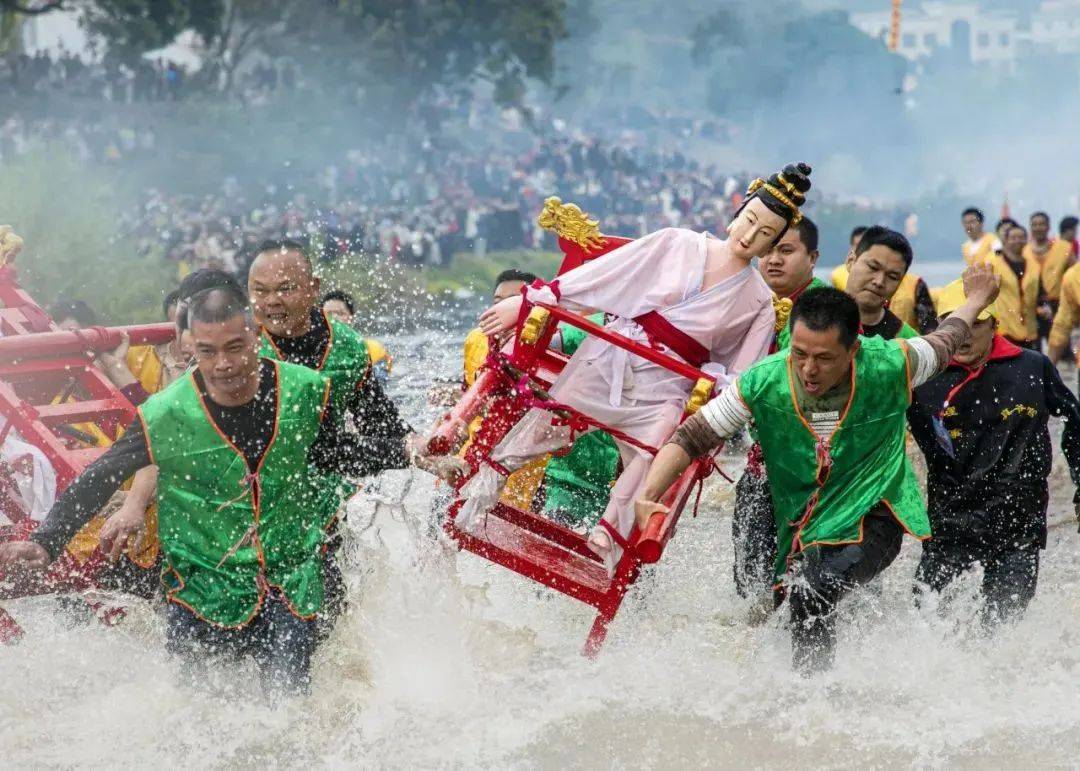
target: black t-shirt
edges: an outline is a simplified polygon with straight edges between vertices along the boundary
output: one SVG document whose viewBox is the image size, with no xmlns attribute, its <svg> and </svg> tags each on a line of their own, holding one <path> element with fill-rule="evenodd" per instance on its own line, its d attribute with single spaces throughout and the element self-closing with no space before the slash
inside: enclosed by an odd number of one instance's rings
<svg viewBox="0 0 1080 771">
<path fill-rule="evenodd" d="M 285 361 L 314 369 L 319 369 L 330 340 L 330 330 L 325 317 L 320 311 L 313 309 L 311 313 L 311 328 L 306 334 L 291 338 L 270 335 L 271 340 Z"/>
<path fill-rule="evenodd" d="M 860 334 L 866 337 L 878 336 L 886 340 L 892 340 L 898 335 L 903 325 L 903 321 L 889 310 L 885 309 L 882 319 L 874 325 L 862 325 Z"/>
<path fill-rule="evenodd" d="M 123 436 L 87 468 L 62 494 L 32 536 L 32 540 L 44 547 L 54 559 L 68 542 L 107 502 L 124 481 L 141 468 L 153 465 L 141 420 L 136 418 L 127 428 Z M 308 450 L 308 459 L 318 472 L 363 476 L 394 468 L 402 468 L 409 464 L 401 437 L 365 436 L 337 416 L 331 405 L 324 413 L 317 438 Z M 271 361 L 264 359 L 261 363 L 259 388 L 255 398 L 246 404 L 235 407 L 222 407 L 206 397 L 201 378 L 196 370 L 193 375 L 197 387 L 203 391 L 208 410 L 216 426 L 243 454 L 250 470 L 255 470 L 273 435 L 277 397 L 276 369 Z"/>
<path fill-rule="evenodd" d="M 230 407 L 220 405 L 209 398 L 201 373 L 196 370 L 193 374 L 194 381 L 201 394 L 215 424 L 228 439 L 243 455 L 250 471 L 255 471 L 273 436 L 276 417 L 277 370 L 269 360 L 263 359 L 260 363 L 260 384 L 254 399 L 243 405 Z"/>
</svg>

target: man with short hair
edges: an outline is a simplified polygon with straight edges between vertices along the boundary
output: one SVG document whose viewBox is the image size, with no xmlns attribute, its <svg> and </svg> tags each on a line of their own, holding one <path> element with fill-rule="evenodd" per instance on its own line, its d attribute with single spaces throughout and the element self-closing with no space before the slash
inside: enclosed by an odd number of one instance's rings
<svg viewBox="0 0 1080 771">
<path fill-rule="evenodd" d="M 1032 214 L 1029 221 L 1031 237 L 1029 242 L 1024 246 L 1023 252 L 1025 259 L 1031 258 L 1039 267 L 1040 285 L 1039 306 L 1037 312 L 1038 336 L 1040 340 L 1048 337 L 1054 316 L 1059 304 L 1064 273 L 1073 263 L 1072 244 L 1062 239 L 1052 238 L 1050 234 L 1050 219 L 1047 213 L 1039 211 Z"/>
<path fill-rule="evenodd" d="M 289 239 L 264 242 L 257 251 L 248 273 L 248 291 L 255 319 L 261 327 L 261 356 L 311 368 L 329 377 L 335 412 L 349 423 L 358 437 L 380 461 L 372 466 L 372 472 L 405 468 L 413 461 L 421 461 L 422 450 L 409 426 L 400 418 L 395 404 L 386 396 L 378 379 L 371 376 L 371 364 L 365 340 L 351 327 L 328 318 L 318 305 L 320 281 L 302 244 Z M 319 483 L 323 499 L 324 525 L 331 534 L 326 565 L 327 601 L 324 613 L 326 632 L 346 607 L 344 582 L 336 557 L 342 543 L 336 521 L 344 515 L 344 506 L 357 488 L 337 474 L 324 475 Z"/>
<path fill-rule="evenodd" d="M 337 321 L 349 326 L 353 326 L 355 320 L 356 302 L 354 297 L 343 290 L 335 289 L 324 293 L 319 302 L 321 309 L 328 319 Z M 385 388 L 393 365 L 393 358 L 381 341 L 371 337 L 364 338 L 371 364 L 372 372 Z"/>
<path fill-rule="evenodd" d="M 859 336 L 861 310 L 850 296 L 830 288 L 805 293 L 793 307 L 791 346 L 748 368 L 714 399 L 684 423 L 654 458 L 634 511 L 641 528 L 655 515 L 668 513 L 660 498 L 692 463 L 753 420 L 768 475 L 778 534 L 775 580 L 790 594 L 795 667 L 805 672 L 830 665 L 835 642 L 834 611 L 839 600 L 855 586 L 870 581 L 890 565 L 899 552 L 904 531 L 922 540 L 931 534 L 922 498 L 905 452 L 906 416 L 912 387 L 920 385 L 941 370 L 970 335 L 971 324 L 997 293 L 997 279 L 986 266 L 970 266 L 964 274 L 967 302 L 928 336 L 903 341 Z"/>
<path fill-rule="evenodd" d="M 902 321 L 914 330 L 924 334 L 933 330 L 936 325 L 936 316 L 933 299 L 929 289 L 924 280 L 909 269 L 888 299 L 885 307 Z M 847 261 L 832 271 L 832 285 L 846 292 L 849 275 Z M 870 228 L 858 227 L 852 231 L 848 260 L 853 257 L 861 237 Z"/>
<path fill-rule="evenodd" d="M 1000 333 L 1011 342 L 1021 347 L 1039 351 L 1038 307 L 1041 293 L 1040 266 L 1032 254 L 1026 248 L 1027 232 L 1022 226 L 1016 225 L 1007 229 L 1000 253 L 996 252 L 988 257 L 985 261 L 1001 279 L 1001 288 L 996 304 L 995 316 Z"/>
<path fill-rule="evenodd" d="M 831 274 L 831 282 L 834 287 L 843 291 L 845 290 L 848 275 L 846 261 L 846 260 L 836 267 Z M 856 246 L 863 233 L 868 229 L 868 226 L 857 226 L 851 230 L 849 237 L 849 255 L 854 252 Z"/>
<path fill-rule="evenodd" d="M 463 365 L 463 384 L 466 389 L 474 382 L 478 371 L 487 360 L 489 349 L 488 338 L 479 327 L 474 327 L 467 335 L 464 342 Z M 537 280 L 537 275 L 511 267 L 503 271 L 495 278 L 492 299 L 496 303 L 520 293 L 523 287 Z"/>
<path fill-rule="evenodd" d="M 381 452 L 342 429 L 329 396 L 330 382 L 316 371 L 258 356 L 259 331 L 242 294 L 228 286 L 204 291 L 192 298 L 186 313 L 198 367 L 143 404 L 123 436 L 71 484 L 29 541 L 0 544 L 0 567 L 44 570 L 72 535 L 101 507 L 129 474 L 152 464 L 158 467 L 158 535 L 163 549 L 167 648 L 193 662 L 206 652 L 254 656 L 268 689 L 306 690 L 315 636 L 314 618 L 323 605 L 323 556 L 325 519 L 311 465 L 325 473 L 365 474 L 382 468 Z"/>
<path fill-rule="evenodd" d="M 1061 240 L 1070 246 L 1071 250 L 1071 261 L 1075 262 L 1080 252 L 1080 241 L 1077 240 L 1077 231 L 1080 220 L 1075 216 L 1070 215 L 1065 217 L 1060 221 L 1058 233 Z"/>
<path fill-rule="evenodd" d="M 862 335 L 869 337 L 879 336 L 885 339 L 917 337 L 918 333 L 889 309 L 888 304 L 910 268 L 913 258 L 912 248 L 903 234 L 881 226 L 872 226 L 863 233 L 857 245 L 847 258 L 848 277 L 845 290 L 856 302 L 859 309 Z"/>
<path fill-rule="evenodd" d="M 908 415 L 911 431 L 927 461 L 928 513 L 934 538 L 925 542 L 916 575 L 917 590 L 940 592 L 956 578 L 979 563 L 983 567 L 982 586 L 985 601 L 979 615 L 989 625 L 1016 616 L 1024 610 L 1036 591 L 1040 550 L 1046 547 L 1049 482 L 1052 457 L 1048 418 L 1052 415 L 1064 421 L 1061 444 L 1075 484 L 1080 481 L 1080 404 L 1062 381 L 1056 368 L 1041 354 L 1020 348 L 996 332 L 995 306 L 991 305 L 976 318 L 970 339 L 956 352 L 945 371 L 915 389 Z M 943 288 L 939 307 L 945 319 L 966 301 L 960 281 Z"/>
<path fill-rule="evenodd" d="M 961 248 L 964 261 L 969 265 L 984 261 L 997 249 L 1000 248 L 1000 244 L 993 233 L 984 233 L 984 215 L 980 209 L 973 207 L 969 207 L 962 212 L 962 225 L 968 240 L 963 243 Z"/>
</svg>

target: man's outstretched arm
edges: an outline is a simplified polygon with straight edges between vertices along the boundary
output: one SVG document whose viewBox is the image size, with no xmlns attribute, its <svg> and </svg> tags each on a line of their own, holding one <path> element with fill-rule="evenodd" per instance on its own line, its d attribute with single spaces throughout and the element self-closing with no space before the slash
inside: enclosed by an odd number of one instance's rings
<svg viewBox="0 0 1080 771">
<path fill-rule="evenodd" d="M 683 423 L 668 442 L 659 451 L 650 466 L 640 498 L 635 503 L 635 510 L 639 528 L 644 527 L 653 513 L 668 511 L 659 501 L 662 496 L 690 465 L 693 461 L 717 448 L 723 440 L 738 433 L 752 416 L 739 395 L 738 378 L 716 397 Z"/>
</svg>

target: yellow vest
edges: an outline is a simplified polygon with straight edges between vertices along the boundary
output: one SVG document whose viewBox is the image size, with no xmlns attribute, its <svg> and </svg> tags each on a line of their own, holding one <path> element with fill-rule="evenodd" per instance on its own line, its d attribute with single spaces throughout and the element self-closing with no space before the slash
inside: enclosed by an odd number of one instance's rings
<svg viewBox="0 0 1080 771">
<path fill-rule="evenodd" d="M 1071 334 L 1073 329 L 1080 324 L 1080 263 L 1069 268 L 1063 276 L 1058 308 L 1054 318 L 1048 341 L 1051 346 L 1068 346 L 1071 341 Z M 1080 351 L 1076 351 L 1079 358 Z"/>
<path fill-rule="evenodd" d="M 848 272 L 846 264 L 842 263 L 834 269 L 831 275 L 831 281 L 834 287 L 842 291 L 846 291 L 846 286 L 848 278 Z"/>
<path fill-rule="evenodd" d="M 126 359 L 128 368 L 148 393 L 154 394 L 162 388 L 163 367 L 154 346 L 134 346 L 129 349 Z M 135 544 L 129 545 L 125 553 L 132 562 L 145 569 L 151 567 L 156 563 L 158 554 L 157 529 L 157 506 L 154 502 L 147 508 L 145 520 L 146 524 L 146 536 L 136 549 Z M 68 553 L 81 563 L 89 558 L 98 545 L 100 532 L 105 522 L 105 517 L 96 516 L 73 536 L 67 547 Z M 80 431 L 85 426 L 92 428 L 95 435 L 100 437 L 97 446 L 106 447 L 112 442 L 92 424 L 79 424 Z M 131 486 L 131 479 L 122 486 L 127 491 Z"/>
<path fill-rule="evenodd" d="M 1040 259 L 1036 254 L 1031 243 L 1026 244 L 1022 252 L 1026 260 L 1034 260 L 1039 267 L 1042 287 L 1049 300 L 1058 301 L 1060 297 L 1063 275 L 1068 268 L 1071 260 L 1071 246 L 1060 239 L 1053 239 L 1048 250 Z"/>
<path fill-rule="evenodd" d="M 993 246 L 997 237 L 992 233 L 984 233 L 978 242 L 972 243 L 970 239 L 962 245 L 962 253 L 965 263 L 969 265 L 979 262 L 986 261 L 994 252 Z"/>
<path fill-rule="evenodd" d="M 372 366 L 380 366 L 384 368 L 387 374 L 391 372 L 393 364 L 393 358 L 383 344 L 374 338 L 365 338 L 369 360 Z"/>
<path fill-rule="evenodd" d="M 1038 300 L 1040 281 L 1039 263 L 1025 253 L 1025 270 L 1023 280 L 1019 281 L 1004 257 L 994 253 L 987 261 L 995 273 L 1001 277 L 1001 285 L 999 294 L 995 304 L 999 332 L 1014 342 L 1030 342 L 1038 337 L 1036 309 Z"/>
<path fill-rule="evenodd" d="M 126 359 L 127 367 L 148 393 L 153 394 L 162 388 L 163 366 L 154 346 L 145 345 L 130 347 Z"/>
<path fill-rule="evenodd" d="M 889 302 L 889 309 L 903 321 L 916 330 L 920 329 L 915 308 L 916 304 L 916 291 L 919 280 L 919 276 L 907 272 L 901 281 L 896 291 Z"/>
</svg>

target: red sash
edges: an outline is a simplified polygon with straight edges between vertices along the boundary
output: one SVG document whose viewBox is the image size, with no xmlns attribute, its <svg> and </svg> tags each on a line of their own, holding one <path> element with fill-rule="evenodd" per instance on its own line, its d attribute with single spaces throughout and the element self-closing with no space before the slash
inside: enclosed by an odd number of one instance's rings
<svg viewBox="0 0 1080 771">
<path fill-rule="evenodd" d="M 700 368 L 710 360 L 709 351 L 695 339 L 680 330 L 662 315 L 654 310 L 632 319 L 643 328 L 651 344 L 656 347 L 660 344 L 664 345 L 692 366 Z"/>
</svg>

